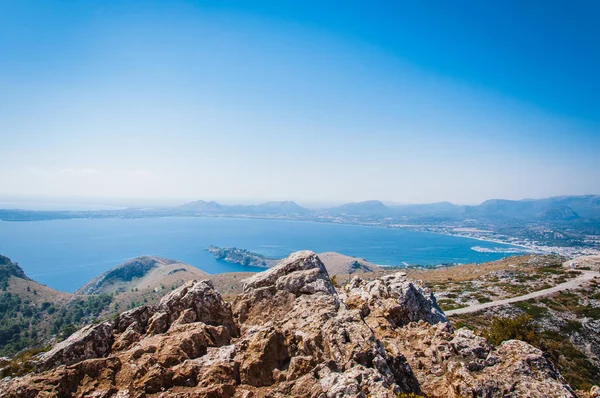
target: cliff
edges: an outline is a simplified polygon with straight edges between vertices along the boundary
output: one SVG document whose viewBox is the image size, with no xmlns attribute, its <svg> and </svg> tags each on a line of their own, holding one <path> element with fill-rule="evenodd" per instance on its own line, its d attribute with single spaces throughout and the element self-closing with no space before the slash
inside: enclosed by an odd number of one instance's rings
<svg viewBox="0 0 600 398">
<path fill-rule="evenodd" d="M 60 396 L 65 397 L 288 397 L 396 397 L 411 393 L 432 397 L 574 397 L 572 390 L 541 351 L 521 341 L 509 340 L 494 348 L 484 339 L 465 329 L 454 330 L 437 304 L 434 296 L 420 284 L 407 281 L 404 273 L 390 274 L 367 282 L 357 277 L 338 291 L 333 285 L 321 260 L 313 252 L 297 252 L 274 267 L 246 280 L 242 293 L 231 303 L 225 302 L 209 280 L 189 282 L 165 296 L 157 305 L 139 307 L 121 314 L 111 321 L 85 327 L 37 358 L 35 364 L 37 371 L 26 376 L 0 381 L 0 397 Z"/>
</svg>

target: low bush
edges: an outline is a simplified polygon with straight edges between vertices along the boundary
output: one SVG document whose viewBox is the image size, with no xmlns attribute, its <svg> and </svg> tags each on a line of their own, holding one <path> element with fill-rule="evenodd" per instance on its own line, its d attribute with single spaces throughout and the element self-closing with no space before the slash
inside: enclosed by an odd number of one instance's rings
<svg viewBox="0 0 600 398">
<path fill-rule="evenodd" d="M 490 343 L 496 346 L 507 340 L 516 339 L 524 341 L 534 345 L 538 343 L 537 331 L 533 318 L 529 315 L 524 315 L 514 318 L 494 318 L 489 326 L 484 332 L 484 336 L 488 339 Z"/>
</svg>

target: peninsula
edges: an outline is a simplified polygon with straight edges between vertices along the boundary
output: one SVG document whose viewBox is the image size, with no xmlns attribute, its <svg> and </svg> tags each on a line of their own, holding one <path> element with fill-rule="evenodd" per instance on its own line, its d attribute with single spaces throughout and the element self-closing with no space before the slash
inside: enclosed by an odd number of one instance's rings
<svg viewBox="0 0 600 398">
<path fill-rule="evenodd" d="M 233 247 L 231 248 L 222 248 L 212 245 L 205 249 L 214 255 L 216 259 L 236 264 L 247 266 L 252 266 L 268 268 L 278 264 L 279 259 L 270 258 L 257 253 L 251 252 L 247 250 Z"/>
<path fill-rule="evenodd" d="M 330 275 L 379 272 L 383 271 L 384 268 L 360 258 L 348 256 L 337 252 L 327 252 L 318 254 Z M 282 259 L 272 258 L 244 249 L 234 247 L 228 248 L 222 248 L 212 245 L 205 249 L 212 254 L 219 260 L 241 265 L 263 267 L 269 268 L 278 264 Z"/>
</svg>

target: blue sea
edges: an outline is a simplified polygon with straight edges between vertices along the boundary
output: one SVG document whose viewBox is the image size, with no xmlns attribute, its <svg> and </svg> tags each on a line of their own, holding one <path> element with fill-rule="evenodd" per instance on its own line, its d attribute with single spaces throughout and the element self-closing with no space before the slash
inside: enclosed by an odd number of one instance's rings
<svg viewBox="0 0 600 398">
<path fill-rule="evenodd" d="M 349 225 L 276 220 L 220 218 L 168 218 L 116 219 L 79 219 L 21 222 L 0 222 L 0 253 L 19 263 L 30 278 L 51 287 L 63 291 L 72 292 L 96 276 L 136 256 L 153 255 L 174 259 L 193 265 L 209 273 L 218 273 L 244 271 L 260 271 L 264 269 L 232 264 L 216 260 L 205 249 L 210 245 L 242 248 L 273 257 L 283 257 L 297 250 L 309 249 L 318 252 L 332 251 L 363 258 L 373 263 L 383 265 L 459 263 L 484 262 L 505 257 L 506 253 L 490 253 L 471 250 L 475 246 L 491 249 L 508 246 L 465 238 L 423 232 Z"/>
</svg>

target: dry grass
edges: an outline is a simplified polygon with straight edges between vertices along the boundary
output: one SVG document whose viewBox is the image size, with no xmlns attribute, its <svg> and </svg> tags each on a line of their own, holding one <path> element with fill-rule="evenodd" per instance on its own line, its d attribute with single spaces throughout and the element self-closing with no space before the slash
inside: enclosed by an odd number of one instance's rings
<svg viewBox="0 0 600 398">
<path fill-rule="evenodd" d="M 223 295 L 229 296 L 234 295 L 241 294 L 243 289 L 243 280 L 248 278 L 255 274 L 254 272 L 234 272 L 236 273 L 215 274 L 209 275 L 208 278 L 214 283 L 215 289 Z"/>
<path fill-rule="evenodd" d="M 7 291 L 17 295 L 23 300 L 30 300 L 31 302 L 39 305 L 43 302 L 61 303 L 65 303 L 76 297 L 72 294 L 58 291 L 34 281 L 21 279 L 22 278 L 11 277 L 8 282 L 8 287 Z"/>
<path fill-rule="evenodd" d="M 480 264 L 467 264 L 441 268 L 435 269 L 411 269 L 406 271 L 410 279 L 417 280 L 421 280 L 425 282 L 468 281 L 480 278 L 492 272 L 506 269 L 519 270 L 532 269 L 527 262 L 534 256 L 530 255 L 523 256 L 515 256 L 491 262 Z"/>
</svg>

